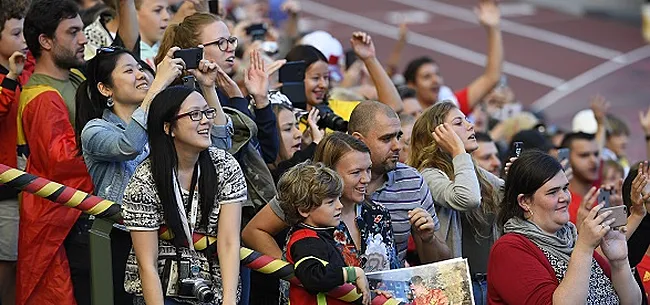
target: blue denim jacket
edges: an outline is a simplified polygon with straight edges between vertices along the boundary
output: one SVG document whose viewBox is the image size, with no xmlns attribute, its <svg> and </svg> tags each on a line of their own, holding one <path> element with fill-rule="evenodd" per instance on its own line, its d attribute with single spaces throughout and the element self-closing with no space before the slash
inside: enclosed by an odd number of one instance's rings
<svg viewBox="0 0 650 305">
<path fill-rule="evenodd" d="M 142 109 L 138 108 L 133 114 L 131 122 L 127 124 L 110 110 L 104 110 L 102 118 L 89 121 L 84 127 L 81 136 L 83 151 L 83 156 L 95 188 L 95 195 L 121 204 L 124 191 L 137 166 L 149 155 L 149 148 L 148 144 L 146 114 Z M 232 145 L 232 122 L 228 116 L 226 125 L 213 125 L 211 132 L 212 145 L 221 149 L 228 150 Z"/>
</svg>

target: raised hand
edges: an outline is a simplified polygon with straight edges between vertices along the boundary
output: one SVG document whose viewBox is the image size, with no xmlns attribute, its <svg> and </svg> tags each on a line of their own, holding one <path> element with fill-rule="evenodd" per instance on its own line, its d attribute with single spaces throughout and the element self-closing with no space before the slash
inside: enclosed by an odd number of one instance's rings
<svg viewBox="0 0 650 305">
<path fill-rule="evenodd" d="M 466 152 L 462 141 L 448 123 L 445 123 L 437 126 L 432 134 L 434 141 L 445 151 L 451 154 L 453 158 L 458 155 Z"/>
<path fill-rule="evenodd" d="M 10 56 L 9 61 L 9 72 L 7 76 L 11 79 L 16 80 L 16 78 L 22 74 L 26 60 L 26 55 L 19 51 L 16 51 Z M 14 77 L 9 77 L 10 75 Z"/>
<path fill-rule="evenodd" d="M 623 179 L 621 177 L 614 185 L 610 185 L 606 188 L 611 191 L 611 195 L 610 200 L 611 206 L 619 206 L 624 204 L 623 200 L 622 191 Z"/>
<path fill-rule="evenodd" d="M 267 97 L 269 86 L 268 76 L 265 70 L 265 64 L 263 59 L 262 59 L 258 50 L 255 49 L 250 52 L 250 64 L 249 68 L 245 70 L 244 74 L 245 78 L 245 86 L 248 91 L 254 97 L 257 108 L 264 108 L 268 103 L 268 99 Z"/>
<path fill-rule="evenodd" d="M 627 259 L 628 255 L 628 251 L 626 238 L 625 233 L 627 229 L 626 229 L 625 225 L 619 229 L 610 229 L 604 236 L 600 244 L 602 252 L 607 258 L 610 262 L 610 263 Z"/>
<path fill-rule="evenodd" d="M 476 14 L 481 25 L 490 28 L 498 27 L 500 22 L 501 16 L 500 11 L 497 4 L 495 0 L 481 0 L 478 5 L 474 10 L 475 14 Z"/>
<path fill-rule="evenodd" d="M 511 157 L 506 163 L 504 167 L 504 172 L 506 176 L 507 176 L 512 165 L 517 159 L 517 157 Z"/>
<path fill-rule="evenodd" d="M 399 27 L 398 36 L 398 41 L 402 42 L 406 42 L 407 41 L 409 29 L 408 28 L 408 24 L 405 20 L 405 22 L 400 23 Z"/>
<path fill-rule="evenodd" d="M 301 7 L 299 2 L 295 0 L 286 0 L 281 6 L 281 10 L 286 13 L 290 15 L 296 15 L 301 12 Z"/>
<path fill-rule="evenodd" d="M 648 205 L 650 205 L 650 192 L 645 190 L 648 185 L 650 178 L 649 176 L 650 172 L 648 161 L 644 161 L 639 167 L 636 178 L 632 181 L 630 197 L 632 204 L 629 211 L 633 214 L 643 217 L 647 214 L 648 209 Z"/>
<path fill-rule="evenodd" d="M 577 213 L 576 228 L 577 226 L 579 233 L 582 227 L 582 224 L 586 218 L 587 218 L 596 202 L 599 192 L 600 194 L 600 189 L 596 188 L 597 187 L 592 187 L 583 198 L 579 206 Z"/>
<path fill-rule="evenodd" d="M 277 71 L 287 62 L 286 59 L 278 59 L 280 60 L 275 60 L 274 62 L 267 66 L 265 68 L 267 76 L 269 76 L 276 72 Z"/>
<path fill-rule="evenodd" d="M 596 120 L 599 124 L 603 124 L 606 120 L 606 116 L 609 109 L 611 105 L 604 97 L 600 95 L 596 95 L 596 96 L 592 98 L 591 102 L 591 106 L 590 106 Z"/>
<path fill-rule="evenodd" d="M 309 127 L 312 142 L 318 144 L 323 138 L 325 133 L 317 124 L 318 120 L 320 119 L 319 112 L 318 108 L 314 107 L 309 111 L 309 113 L 307 119 L 307 120 Z"/>
<path fill-rule="evenodd" d="M 434 223 L 431 215 L 425 210 L 421 208 L 417 208 L 408 212 L 409 221 L 412 226 L 415 230 L 415 233 L 424 241 L 431 241 L 434 237 Z"/>
<path fill-rule="evenodd" d="M 354 32 L 350 41 L 352 47 L 355 53 L 361 60 L 365 60 L 376 56 L 374 44 L 372 41 L 371 36 L 364 32 Z"/>
<path fill-rule="evenodd" d="M 647 112 L 644 115 L 643 111 L 639 111 L 639 120 L 642 127 L 644 131 L 646 136 L 650 136 L 650 107 L 649 107 Z"/>
<path fill-rule="evenodd" d="M 157 65 L 156 70 L 156 75 L 152 83 L 151 88 L 156 88 L 160 90 L 164 89 L 172 83 L 176 78 L 180 77 L 184 69 L 185 64 L 182 58 L 174 58 L 174 53 L 181 49 L 178 47 L 171 47 L 168 51 L 162 61 Z"/>
<path fill-rule="evenodd" d="M 197 69 L 190 70 L 190 74 L 191 72 L 202 88 L 213 88 L 215 85 L 217 77 L 218 65 L 214 62 L 204 59 L 199 62 Z"/>
<path fill-rule="evenodd" d="M 605 220 L 613 211 L 607 211 L 599 215 L 598 212 L 604 205 L 599 204 L 591 209 L 585 219 L 580 225 L 578 238 L 576 243 L 576 247 L 583 247 L 592 251 L 601 244 L 601 241 L 606 234 L 611 230 L 610 226 L 615 220 L 613 219 Z M 623 237 L 623 241 L 625 241 L 625 237 Z"/>
<path fill-rule="evenodd" d="M 244 97 L 240 89 L 235 81 L 231 79 L 228 75 L 221 67 L 217 66 L 217 72 L 216 83 L 219 88 L 230 98 L 239 97 Z"/>
</svg>

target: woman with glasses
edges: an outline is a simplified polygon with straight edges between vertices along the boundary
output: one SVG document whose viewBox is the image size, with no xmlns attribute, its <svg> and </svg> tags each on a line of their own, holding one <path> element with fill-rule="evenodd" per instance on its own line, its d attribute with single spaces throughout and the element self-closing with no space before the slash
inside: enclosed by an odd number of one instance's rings
<svg viewBox="0 0 650 305">
<path fill-rule="evenodd" d="M 205 99 L 195 90 L 181 86 L 174 86 L 164 90 L 153 99 L 149 112 L 147 133 L 151 149 L 149 157 L 139 166 L 126 187 L 123 203 L 124 224 L 130 230 L 134 250 L 129 256 L 125 276 L 125 286 L 128 291 L 137 295 L 137 303 L 156 304 L 220 304 L 235 305 L 239 296 L 238 288 L 241 204 L 246 200 L 246 184 L 242 171 L 233 157 L 225 151 L 214 147 L 210 137 L 210 130 L 220 118 L 221 114 L 213 105 L 217 94 L 205 87 L 203 92 L 213 92 Z M 193 248 L 194 242 L 188 243 L 193 233 L 199 233 L 217 239 L 218 255 L 209 255 Z M 171 231 L 174 240 L 168 241 L 159 239 L 158 229 L 164 225 Z M 193 283 L 200 283 L 208 288 L 198 291 Z"/>
<path fill-rule="evenodd" d="M 271 108 L 267 97 L 268 91 L 268 77 L 265 72 L 263 61 L 257 52 L 253 52 L 251 59 L 251 67 L 246 73 L 245 89 L 252 99 L 250 103 L 246 98 L 236 83 L 230 76 L 234 72 L 233 67 L 235 63 L 235 51 L 238 45 L 238 41 L 236 37 L 231 36 L 227 26 L 219 17 L 208 13 L 196 13 L 185 18 L 180 24 L 170 25 L 165 33 L 155 62 L 160 63 L 169 49 L 174 45 L 184 49 L 203 46 L 204 58 L 218 65 L 218 77 L 216 81 L 219 89 L 218 93 L 222 105 L 234 108 L 254 120 L 257 126 L 257 137 L 252 138 L 252 143 L 256 147 L 267 164 L 275 162 L 279 149 L 279 141 L 276 124 L 276 119 Z M 248 108 L 252 101 L 254 113 Z"/>
<path fill-rule="evenodd" d="M 147 133 L 147 112 L 153 97 L 168 86 L 182 71 L 184 64 L 182 59 L 172 59 L 171 54 L 179 48 L 172 48 L 165 60 L 158 67 L 158 73 L 153 81 L 130 51 L 120 48 L 107 47 L 98 49 L 97 55 L 87 63 L 87 78 L 77 90 L 76 99 L 77 108 L 75 129 L 79 152 L 83 156 L 94 184 L 96 195 L 121 204 L 125 188 L 135 169 L 149 154 Z M 122 227 L 116 227 L 111 233 L 113 260 L 115 298 L 117 304 L 126 304 L 131 297 L 123 290 L 124 270 L 131 242 L 128 232 Z M 209 115 L 214 124 L 211 131 L 212 142 L 223 149 L 229 148 L 230 140 L 226 125 L 226 118 L 219 104 L 213 84 L 210 84 L 212 94 L 206 96 L 212 110 Z M 208 73 L 210 66 L 206 60 L 199 69 L 193 72 L 198 79 L 209 82 L 213 80 Z M 200 113 L 193 116 L 199 120 Z"/>
</svg>

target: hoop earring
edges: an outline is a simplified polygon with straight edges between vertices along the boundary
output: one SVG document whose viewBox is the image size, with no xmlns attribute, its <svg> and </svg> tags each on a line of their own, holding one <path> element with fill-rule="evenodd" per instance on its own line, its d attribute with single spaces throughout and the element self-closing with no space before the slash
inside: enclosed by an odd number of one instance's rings
<svg viewBox="0 0 650 305">
<path fill-rule="evenodd" d="M 114 102 L 112 98 L 113 97 L 108 97 L 106 103 L 107 107 L 109 107 L 109 108 L 114 106 Z"/>
</svg>

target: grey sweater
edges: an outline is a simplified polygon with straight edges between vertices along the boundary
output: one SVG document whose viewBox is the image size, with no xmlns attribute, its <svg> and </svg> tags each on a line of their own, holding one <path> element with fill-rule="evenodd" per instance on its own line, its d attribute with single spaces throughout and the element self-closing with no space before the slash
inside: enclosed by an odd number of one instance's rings
<svg viewBox="0 0 650 305">
<path fill-rule="evenodd" d="M 454 257 L 462 257 L 462 237 L 461 212 L 466 212 L 480 207 L 482 198 L 479 183 L 471 157 L 468 153 L 464 153 L 457 156 L 453 159 L 453 165 L 455 178 L 452 181 L 442 170 L 435 168 L 429 168 L 422 170 L 422 175 L 425 181 L 428 185 L 433 199 L 436 204 L 436 210 L 440 223 L 440 229 L 436 233 L 439 238 L 445 241 L 451 250 Z M 496 176 L 480 168 L 479 168 L 498 192 L 501 198 L 503 194 L 504 181 Z"/>
</svg>

